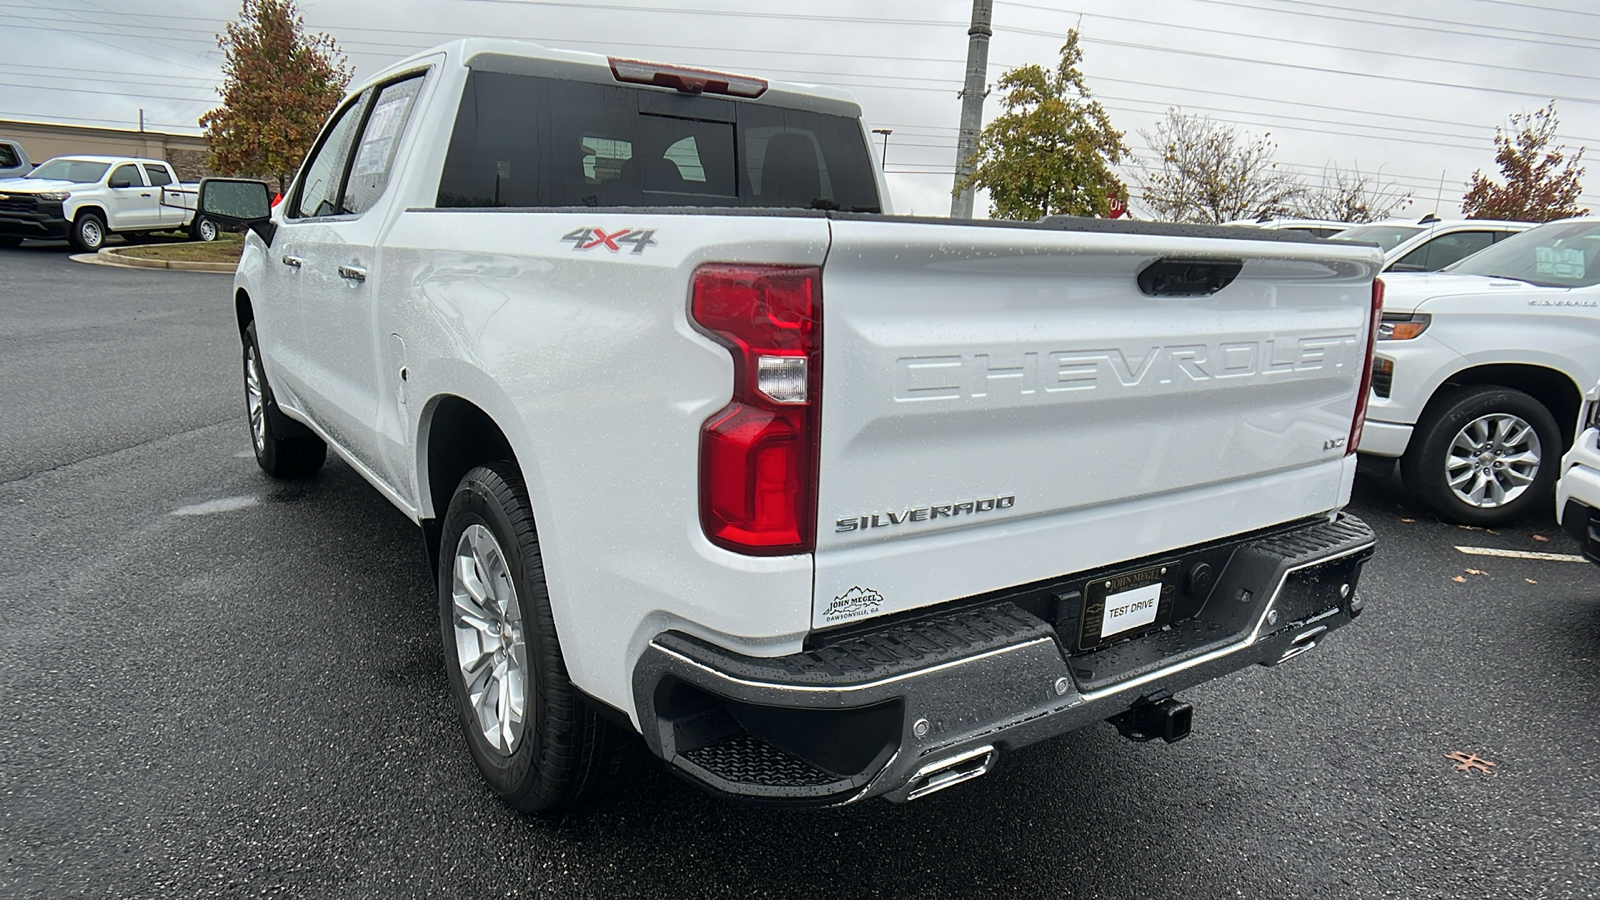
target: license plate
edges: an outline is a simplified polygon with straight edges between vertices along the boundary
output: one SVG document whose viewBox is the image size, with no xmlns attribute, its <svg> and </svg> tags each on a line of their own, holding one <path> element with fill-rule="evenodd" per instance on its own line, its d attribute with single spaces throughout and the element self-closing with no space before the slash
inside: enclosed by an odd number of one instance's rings
<svg viewBox="0 0 1600 900">
<path fill-rule="evenodd" d="M 1085 586 L 1085 600 L 1080 624 L 1079 647 L 1084 650 L 1144 633 L 1164 625 L 1170 619 L 1176 591 L 1177 574 L 1180 568 L 1176 563 L 1169 563 L 1093 581 Z"/>
</svg>

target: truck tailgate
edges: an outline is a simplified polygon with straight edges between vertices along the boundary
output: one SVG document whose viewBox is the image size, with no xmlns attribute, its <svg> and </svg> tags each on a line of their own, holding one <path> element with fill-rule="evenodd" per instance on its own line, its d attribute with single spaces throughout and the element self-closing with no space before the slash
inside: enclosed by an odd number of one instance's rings
<svg viewBox="0 0 1600 900">
<path fill-rule="evenodd" d="M 1382 258 L 1372 247 L 1321 242 L 1291 243 L 1160 234 L 910 222 L 835 220 L 823 280 L 823 392 L 814 627 L 823 628 L 1124 561 L 1334 510 L 1347 501 L 1355 462 L 1345 453 L 1368 341 L 1372 282 Z M 1136 278 L 1157 259 L 1242 260 L 1238 278 L 1210 297 L 1147 296 Z"/>
</svg>

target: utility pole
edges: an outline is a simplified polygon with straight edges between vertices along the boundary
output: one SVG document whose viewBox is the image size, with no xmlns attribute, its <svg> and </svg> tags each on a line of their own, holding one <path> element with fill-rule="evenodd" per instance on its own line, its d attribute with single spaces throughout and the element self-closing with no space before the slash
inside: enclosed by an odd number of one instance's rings
<svg viewBox="0 0 1600 900">
<path fill-rule="evenodd" d="M 963 184 L 972 173 L 971 160 L 976 153 L 982 124 L 983 103 L 987 92 L 987 77 L 989 42 L 992 35 L 992 0 L 974 0 L 972 24 L 969 30 L 969 47 L 965 83 L 962 93 L 962 107 L 951 213 L 952 218 L 971 219 L 973 212 L 975 191 L 969 186 L 963 188 Z"/>
</svg>

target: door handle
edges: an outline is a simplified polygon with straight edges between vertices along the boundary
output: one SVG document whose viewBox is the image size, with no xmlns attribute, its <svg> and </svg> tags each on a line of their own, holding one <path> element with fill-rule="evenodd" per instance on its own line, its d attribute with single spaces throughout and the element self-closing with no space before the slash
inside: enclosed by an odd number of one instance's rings
<svg viewBox="0 0 1600 900">
<path fill-rule="evenodd" d="M 294 256 L 284 255 L 280 261 L 285 265 L 298 269 L 303 266 L 303 259 Z"/>
<path fill-rule="evenodd" d="M 338 269 L 339 275 L 344 278 L 358 283 L 366 281 L 366 272 L 365 268 L 346 265 L 341 265 Z"/>
<path fill-rule="evenodd" d="M 153 195 L 147 192 L 145 193 L 141 193 L 140 197 L 146 198 L 150 197 Z"/>
</svg>

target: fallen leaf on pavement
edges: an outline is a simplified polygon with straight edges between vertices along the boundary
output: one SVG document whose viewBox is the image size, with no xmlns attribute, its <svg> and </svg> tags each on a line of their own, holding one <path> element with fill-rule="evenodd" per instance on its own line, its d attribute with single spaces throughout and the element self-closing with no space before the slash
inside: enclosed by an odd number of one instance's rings
<svg viewBox="0 0 1600 900">
<path fill-rule="evenodd" d="M 1481 531 L 1485 530 L 1482 527 L 1465 525 L 1457 525 L 1458 529 L 1473 531 Z"/>
<path fill-rule="evenodd" d="M 1403 518 L 1400 520 L 1404 523 L 1414 523 L 1416 519 L 1408 518 Z"/>
<path fill-rule="evenodd" d="M 1534 584 L 1534 585 L 1538 584 L 1537 580 L 1525 578 L 1525 582 L 1529 584 Z"/>
<path fill-rule="evenodd" d="M 1464 772 L 1474 771 L 1492 775 L 1496 763 L 1481 757 L 1473 753 L 1464 753 L 1460 751 L 1453 751 L 1445 755 L 1446 758 L 1458 764 L 1452 768 Z"/>
<path fill-rule="evenodd" d="M 1468 574 L 1479 576 L 1487 575 L 1488 573 L 1482 570 L 1471 568 L 1463 570 Z"/>
<path fill-rule="evenodd" d="M 1549 538 L 1539 534 L 1530 535 L 1534 541 L 1541 542 L 1548 542 Z"/>
<path fill-rule="evenodd" d="M 1458 583 L 1465 583 L 1467 579 L 1462 576 L 1453 576 L 1452 581 Z"/>
</svg>

